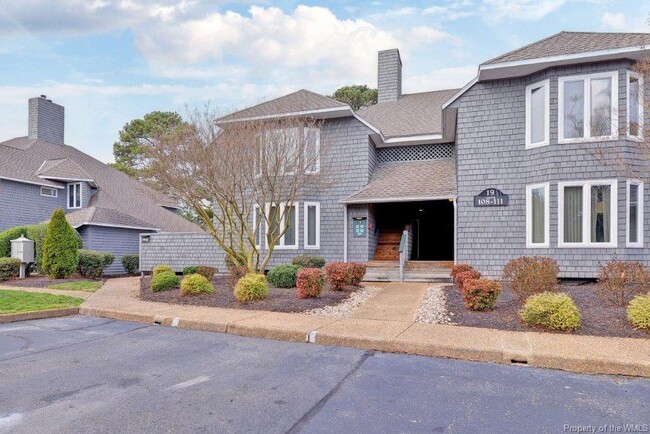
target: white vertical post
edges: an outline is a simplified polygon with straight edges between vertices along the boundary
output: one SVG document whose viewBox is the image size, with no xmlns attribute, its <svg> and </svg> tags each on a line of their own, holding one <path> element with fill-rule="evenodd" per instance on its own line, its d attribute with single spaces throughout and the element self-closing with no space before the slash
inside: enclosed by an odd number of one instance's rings
<svg viewBox="0 0 650 434">
<path fill-rule="evenodd" d="M 457 229 L 458 225 L 457 210 L 457 200 L 456 198 L 452 199 L 452 200 L 454 211 L 454 242 L 453 240 L 454 245 L 453 246 L 454 264 L 457 264 Z"/>
<path fill-rule="evenodd" d="M 344 214 L 343 235 L 343 240 L 344 244 L 343 251 L 343 261 L 348 263 L 348 209 L 347 204 L 344 204 L 344 211 L 343 216 Z"/>
</svg>

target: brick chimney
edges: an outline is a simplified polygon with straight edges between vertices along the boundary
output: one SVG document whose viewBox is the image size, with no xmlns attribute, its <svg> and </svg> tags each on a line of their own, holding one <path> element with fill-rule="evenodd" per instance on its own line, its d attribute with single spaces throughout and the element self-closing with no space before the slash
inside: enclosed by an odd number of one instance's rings
<svg viewBox="0 0 650 434">
<path fill-rule="evenodd" d="M 379 51 L 378 56 L 378 103 L 396 101 L 402 94 L 402 64 L 399 51 L 398 49 L 391 49 L 387 50 Z"/>
<path fill-rule="evenodd" d="M 42 140 L 57 144 L 64 145 L 64 107 L 54 103 L 43 94 L 39 97 L 30 98 L 28 104 L 29 115 L 28 122 L 28 138 Z"/>
</svg>

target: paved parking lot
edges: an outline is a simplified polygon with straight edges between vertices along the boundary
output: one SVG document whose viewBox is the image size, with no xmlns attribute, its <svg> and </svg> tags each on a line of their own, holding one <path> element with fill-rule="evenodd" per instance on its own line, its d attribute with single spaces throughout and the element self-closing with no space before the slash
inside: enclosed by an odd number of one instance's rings
<svg viewBox="0 0 650 434">
<path fill-rule="evenodd" d="M 0 432 L 218 432 L 519 432 L 571 432 L 608 425 L 624 430 L 627 424 L 637 424 L 640 432 L 650 424 L 650 380 L 581 375 L 557 371 L 362 351 L 356 349 L 291 343 L 145 325 L 88 317 L 70 317 L 0 325 Z"/>
</svg>

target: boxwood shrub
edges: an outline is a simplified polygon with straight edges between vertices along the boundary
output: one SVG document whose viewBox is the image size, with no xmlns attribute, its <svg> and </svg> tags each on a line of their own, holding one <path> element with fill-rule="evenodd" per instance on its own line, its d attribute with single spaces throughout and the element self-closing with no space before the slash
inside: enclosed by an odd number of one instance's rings
<svg viewBox="0 0 650 434">
<path fill-rule="evenodd" d="M 128 274 L 132 275 L 136 274 L 139 267 L 139 254 L 127 254 L 122 257 L 121 261 L 122 265 Z"/>
<path fill-rule="evenodd" d="M 21 262 L 18 258 L 0 258 L 0 281 L 4 281 L 16 278 L 19 275 Z"/>
<path fill-rule="evenodd" d="M 650 330 L 650 294 L 646 295 L 639 295 L 632 299 L 627 308 L 627 317 L 631 324 L 636 328 Z"/>
<path fill-rule="evenodd" d="M 237 282 L 233 294 L 238 301 L 243 302 L 262 300 L 268 296 L 268 286 L 266 278 L 263 274 L 252 273 L 248 273 Z"/>
<path fill-rule="evenodd" d="M 156 266 L 152 269 L 152 278 L 156 277 L 157 274 L 164 272 L 173 272 L 172 268 L 168 265 L 161 264 Z"/>
<path fill-rule="evenodd" d="M 157 292 L 164 291 L 178 287 L 180 283 L 179 277 L 172 271 L 161 271 L 156 274 L 152 279 L 151 284 L 151 288 L 153 292 Z"/>
<path fill-rule="evenodd" d="M 275 287 L 280 288 L 292 288 L 296 287 L 297 275 L 298 271 L 302 268 L 300 265 L 280 265 L 275 267 L 268 272 L 267 277 L 268 282 Z"/>
<path fill-rule="evenodd" d="M 181 280 L 180 285 L 180 295 L 182 296 L 202 294 L 209 294 L 214 292 L 214 288 L 207 278 L 199 274 L 191 274 L 186 276 Z"/>
<path fill-rule="evenodd" d="M 298 265 L 304 268 L 323 268 L 325 265 L 325 258 L 321 256 L 311 255 L 297 255 L 292 260 L 292 265 Z"/>
<path fill-rule="evenodd" d="M 110 266 L 114 261 L 115 258 L 113 254 L 106 252 L 101 252 L 83 249 L 80 249 L 78 253 L 78 271 L 80 275 L 89 278 L 97 278 L 102 276 L 106 268 Z"/>
<path fill-rule="evenodd" d="M 193 274 L 196 274 L 198 267 L 199 266 L 187 266 L 182 269 L 182 273 L 185 277 L 186 276 Z"/>
<path fill-rule="evenodd" d="M 581 316 L 579 311 L 572 299 L 568 294 L 564 293 L 544 292 L 544 293 L 533 295 L 528 298 L 520 314 L 523 321 L 529 325 L 538 326 L 554 330 L 575 330 L 579 328 L 581 323 Z"/>
</svg>

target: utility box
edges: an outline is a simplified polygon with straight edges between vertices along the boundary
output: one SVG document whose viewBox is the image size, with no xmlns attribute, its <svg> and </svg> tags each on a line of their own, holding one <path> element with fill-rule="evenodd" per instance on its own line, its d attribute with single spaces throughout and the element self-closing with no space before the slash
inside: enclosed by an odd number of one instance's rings
<svg viewBox="0 0 650 434">
<path fill-rule="evenodd" d="M 17 239 L 11 241 L 11 257 L 19 259 L 22 262 L 20 270 L 20 278 L 25 278 L 25 269 L 27 264 L 35 262 L 35 254 L 34 241 L 27 238 L 23 235 Z"/>
</svg>

